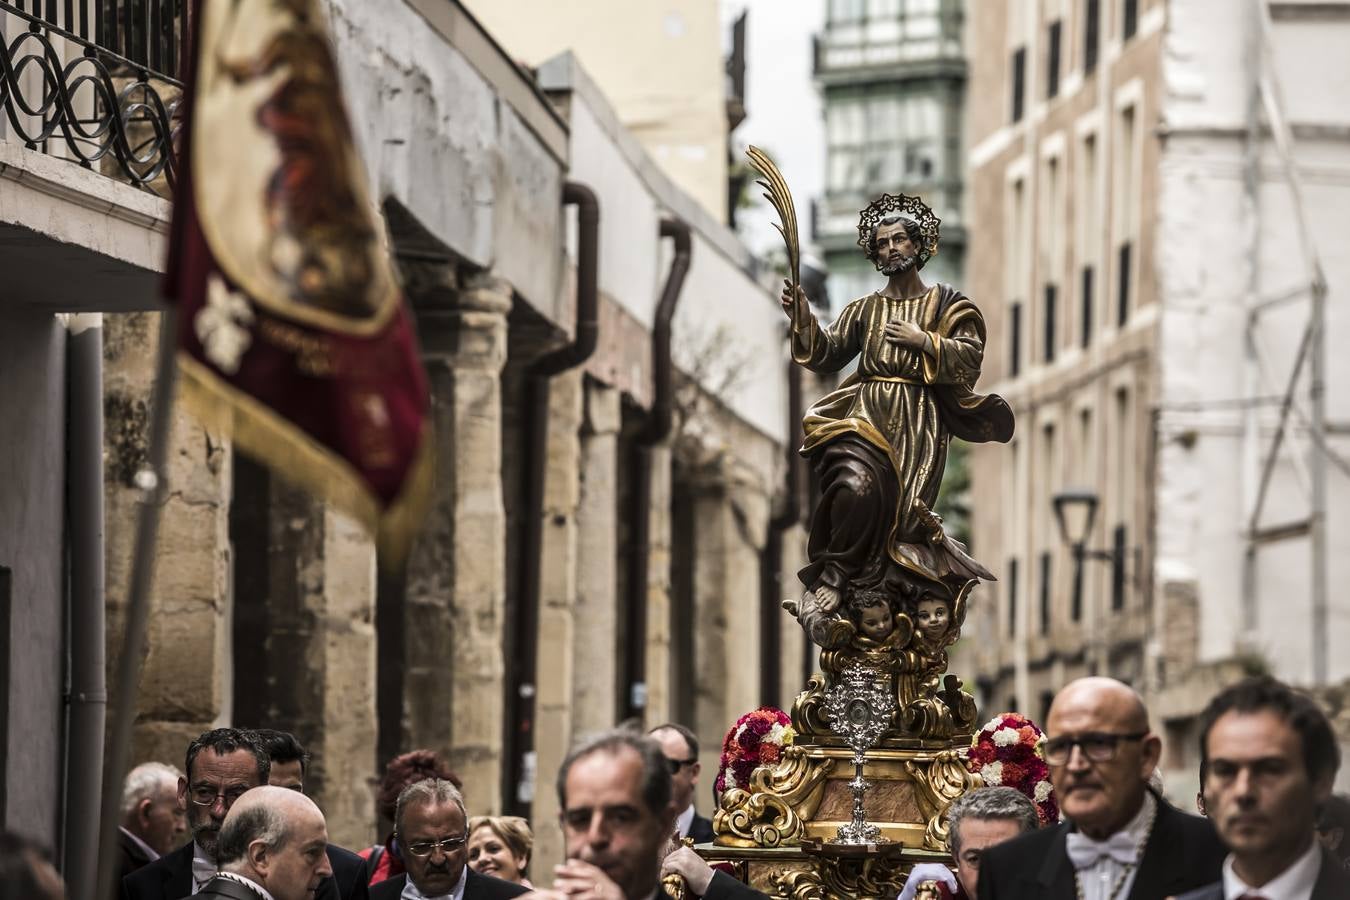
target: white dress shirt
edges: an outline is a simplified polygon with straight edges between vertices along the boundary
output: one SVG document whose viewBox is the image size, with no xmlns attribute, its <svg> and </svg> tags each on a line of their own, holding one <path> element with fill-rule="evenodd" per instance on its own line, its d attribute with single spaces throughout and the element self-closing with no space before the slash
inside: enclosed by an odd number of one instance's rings
<svg viewBox="0 0 1350 900">
<path fill-rule="evenodd" d="M 676 824 L 678 833 L 681 838 L 688 836 L 696 813 L 695 805 L 691 803 L 677 818 Z"/>
<path fill-rule="evenodd" d="M 468 868 L 466 864 L 458 881 L 450 893 L 438 895 L 426 895 L 419 890 L 409 875 L 404 888 L 400 896 L 400 900 L 463 900 L 467 878 Z"/>
<path fill-rule="evenodd" d="M 223 877 L 237 882 L 242 884 L 256 892 L 265 900 L 276 900 L 264 887 L 244 876 L 228 872 L 220 872 L 218 877 Z"/>
<path fill-rule="evenodd" d="M 194 841 L 191 871 L 193 883 L 191 894 L 196 895 L 206 883 L 212 879 L 218 872 L 218 867 L 215 861 L 207 856 L 199 844 Z"/>
<path fill-rule="evenodd" d="M 1234 871 L 1234 856 L 1230 853 L 1223 865 L 1223 887 L 1226 900 L 1233 900 L 1249 893 L 1261 896 L 1269 900 L 1310 900 L 1319 875 L 1322 862 L 1321 845 L 1314 839 L 1307 851 L 1278 876 L 1259 888 L 1247 885 Z"/>
<path fill-rule="evenodd" d="M 1081 900 L 1120 900 L 1129 896 L 1157 809 L 1157 801 L 1151 792 L 1145 791 L 1143 804 L 1137 814 L 1122 830 L 1130 836 L 1135 846 L 1135 862 L 1129 866 L 1109 856 L 1103 855 L 1094 863 L 1076 872 L 1077 882 L 1081 889 Z"/>
</svg>

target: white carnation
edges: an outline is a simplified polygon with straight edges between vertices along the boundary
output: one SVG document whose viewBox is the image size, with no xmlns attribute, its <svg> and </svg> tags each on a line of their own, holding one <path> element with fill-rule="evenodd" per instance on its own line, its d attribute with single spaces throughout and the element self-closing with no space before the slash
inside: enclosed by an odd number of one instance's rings
<svg viewBox="0 0 1350 900">
<path fill-rule="evenodd" d="M 989 786 L 996 786 L 1002 784 L 1002 762 L 995 761 L 987 764 L 981 768 L 980 773 L 985 784 Z"/>
<path fill-rule="evenodd" d="M 1037 783 L 1034 790 L 1034 800 L 1038 803 L 1043 803 L 1049 798 L 1053 790 L 1052 784 L 1046 780 L 1042 780 Z"/>
<path fill-rule="evenodd" d="M 996 746 L 1012 746 L 1017 744 L 1020 740 L 1020 734 L 1016 729 L 1005 727 L 994 732 L 993 736 L 993 740 Z"/>
<path fill-rule="evenodd" d="M 784 726 L 780 723 L 776 723 L 765 736 L 764 740 L 778 745 L 782 744 L 784 732 Z"/>
</svg>

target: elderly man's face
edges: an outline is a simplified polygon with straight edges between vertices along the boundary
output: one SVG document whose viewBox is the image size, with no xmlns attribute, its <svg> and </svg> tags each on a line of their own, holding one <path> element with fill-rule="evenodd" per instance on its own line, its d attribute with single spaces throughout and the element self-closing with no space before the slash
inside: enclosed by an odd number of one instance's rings
<svg viewBox="0 0 1350 900">
<path fill-rule="evenodd" d="M 135 826 L 137 835 L 161 856 L 172 852 L 183 843 L 188 828 L 186 811 L 179 806 L 175 780 L 168 778 L 160 784 L 154 795 L 138 803 Z"/>
<path fill-rule="evenodd" d="M 967 896 L 972 898 L 977 897 L 980 859 L 985 849 L 1018 836 L 1022 832 L 1017 820 L 996 818 L 982 819 L 972 817 L 963 819 L 958 823 L 959 835 L 954 835 L 953 846 L 959 845 L 959 850 L 954 856 L 957 868 L 957 876 Z"/>
<path fill-rule="evenodd" d="M 1301 736 L 1275 711 L 1260 710 L 1249 713 L 1231 711 L 1217 718 L 1207 737 L 1208 764 L 1204 790 L 1209 814 L 1224 841 L 1235 854 L 1235 865 L 1242 875 L 1243 859 L 1290 863 L 1311 844 L 1317 807 L 1330 795 L 1331 777 L 1314 782 L 1305 768 Z"/>
<path fill-rule="evenodd" d="M 407 871 L 412 881 L 423 894 L 433 896 L 451 893 L 462 875 L 467 861 L 467 825 L 463 811 L 454 802 L 434 802 L 414 804 L 405 808 L 398 838 Z"/>
<path fill-rule="evenodd" d="M 324 818 L 315 810 L 303 810 L 289 823 L 290 833 L 287 842 L 267 858 L 265 871 L 260 873 L 263 885 L 276 900 L 307 900 L 314 897 L 321 881 L 333 873 L 327 854 L 327 834 Z"/>
<path fill-rule="evenodd" d="M 187 821 L 194 840 L 211 859 L 215 860 L 217 834 L 232 804 L 248 789 L 259 786 L 258 763 L 253 754 L 244 748 L 222 755 L 207 746 L 195 758 L 186 779 L 179 779 L 178 792 L 179 803 L 187 810 Z"/>
<path fill-rule="evenodd" d="M 636 751 L 626 747 L 614 752 L 598 751 L 574 761 L 568 772 L 565 784 L 565 807 L 561 814 L 567 856 L 597 866 L 620 887 L 628 898 L 644 897 L 656 887 L 662 848 L 672 832 L 677 811 L 672 804 L 659 814 L 649 809 L 642 795 L 642 760 Z"/>
<path fill-rule="evenodd" d="M 1090 837 L 1101 840 L 1125 826 L 1140 808 L 1149 778 L 1157 764 L 1161 748 L 1159 739 L 1148 732 L 1146 715 L 1133 692 L 1121 684 L 1105 679 L 1084 679 L 1070 684 L 1057 696 L 1047 717 L 1046 732 L 1050 776 L 1063 813 Z M 1068 755 L 1062 762 L 1054 763 L 1055 749 L 1069 744 Z"/>
</svg>

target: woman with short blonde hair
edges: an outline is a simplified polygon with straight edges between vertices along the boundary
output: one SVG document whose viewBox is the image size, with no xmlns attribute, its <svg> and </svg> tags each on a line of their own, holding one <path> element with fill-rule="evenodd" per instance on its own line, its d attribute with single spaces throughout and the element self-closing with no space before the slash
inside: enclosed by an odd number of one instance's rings
<svg viewBox="0 0 1350 900">
<path fill-rule="evenodd" d="M 526 819 L 514 816 L 475 816 L 468 821 L 468 865 L 477 873 L 532 887 L 525 876 L 533 844 L 533 834 Z"/>
</svg>

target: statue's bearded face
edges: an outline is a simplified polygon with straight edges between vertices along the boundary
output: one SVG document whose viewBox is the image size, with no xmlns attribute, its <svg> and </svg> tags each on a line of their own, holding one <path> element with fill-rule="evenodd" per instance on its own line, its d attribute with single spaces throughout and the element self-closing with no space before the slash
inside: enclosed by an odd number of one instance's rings
<svg viewBox="0 0 1350 900">
<path fill-rule="evenodd" d="M 919 247 L 911 240 L 905 222 L 900 222 L 878 225 L 874 242 L 876 264 L 884 275 L 891 276 L 902 273 L 915 266 L 918 261 Z"/>
</svg>

